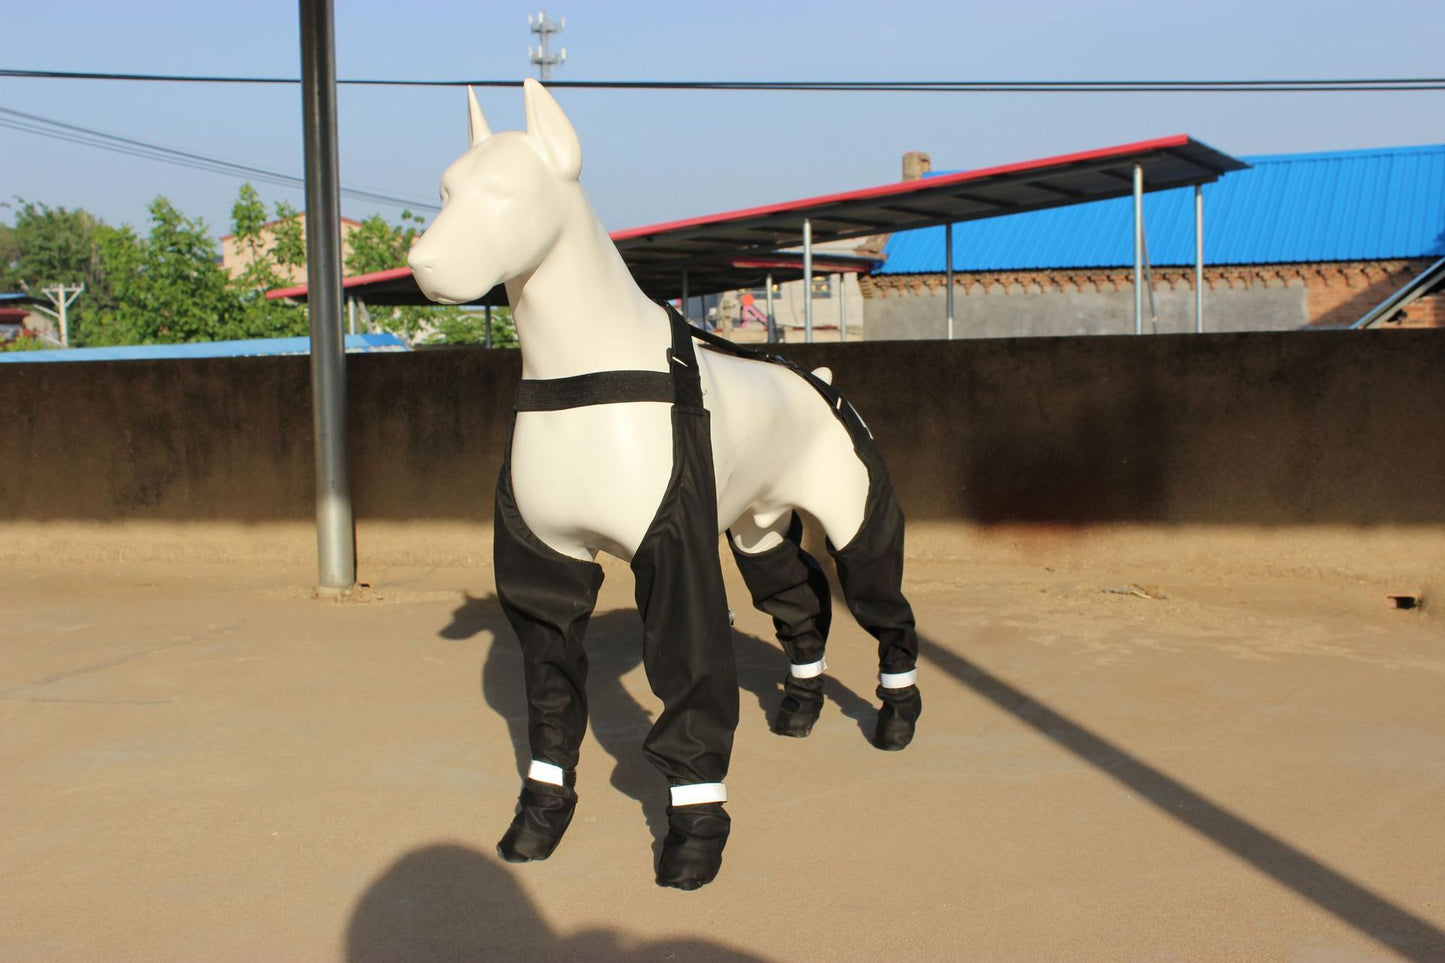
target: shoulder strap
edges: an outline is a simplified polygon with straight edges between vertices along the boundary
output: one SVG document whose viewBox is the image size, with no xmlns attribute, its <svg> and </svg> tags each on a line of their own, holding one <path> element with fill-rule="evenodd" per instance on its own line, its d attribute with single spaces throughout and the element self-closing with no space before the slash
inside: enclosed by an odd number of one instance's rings
<svg viewBox="0 0 1445 963">
<path fill-rule="evenodd" d="M 675 406 L 686 409 L 700 410 L 704 409 L 700 375 L 692 342 L 698 331 L 669 304 L 665 304 L 668 314 L 672 336 L 672 345 L 668 353 L 673 389 L 673 401 Z"/>
<path fill-rule="evenodd" d="M 519 384 L 515 406 L 516 411 L 553 411 L 593 405 L 634 402 L 656 402 L 671 403 L 674 399 L 674 379 L 669 372 L 623 370 L 592 373 L 556 379 L 524 379 Z"/>
</svg>

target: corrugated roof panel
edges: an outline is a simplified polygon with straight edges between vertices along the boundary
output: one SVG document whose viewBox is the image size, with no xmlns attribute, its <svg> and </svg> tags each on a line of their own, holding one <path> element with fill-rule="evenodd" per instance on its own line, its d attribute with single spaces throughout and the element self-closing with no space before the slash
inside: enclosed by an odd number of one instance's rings
<svg viewBox="0 0 1445 963">
<path fill-rule="evenodd" d="M 310 353 L 310 337 L 302 337 L 149 345 L 137 345 L 8 352 L 0 353 L 0 363 L 77 362 L 90 361 L 162 360 L 288 355 L 306 355 Z M 344 337 L 344 350 L 348 353 L 396 352 L 408 350 L 406 343 L 394 334 L 382 332 L 369 334 L 349 334 Z"/>
<path fill-rule="evenodd" d="M 1205 263 L 1277 263 L 1445 256 L 1445 145 L 1247 157 L 1252 168 L 1228 173 L 1204 187 Z M 1131 197 L 955 224 L 955 271 L 971 271 L 1123 266 L 1132 264 L 1132 201 Z M 1143 203 L 1150 263 L 1162 265 L 1194 262 L 1193 191 L 1184 189 L 1147 194 Z M 886 249 L 888 257 L 878 274 L 931 273 L 943 270 L 944 228 L 894 233 Z"/>
</svg>

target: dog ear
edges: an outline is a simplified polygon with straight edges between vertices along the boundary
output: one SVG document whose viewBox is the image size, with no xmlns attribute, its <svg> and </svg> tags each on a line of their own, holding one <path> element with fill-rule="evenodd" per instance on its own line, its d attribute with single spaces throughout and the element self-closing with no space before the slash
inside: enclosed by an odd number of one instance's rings
<svg viewBox="0 0 1445 963">
<path fill-rule="evenodd" d="M 538 81 L 528 78 L 524 82 L 524 97 L 527 132 L 540 147 L 549 167 L 558 175 L 570 179 L 578 179 L 582 163 L 580 143 L 573 127 L 552 95 Z"/>
<path fill-rule="evenodd" d="M 482 113 L 472 88 L 469 84 L 467 88 L 469 146 L 474 147 L 491 136 L 491 132 Z"/>
</svg>

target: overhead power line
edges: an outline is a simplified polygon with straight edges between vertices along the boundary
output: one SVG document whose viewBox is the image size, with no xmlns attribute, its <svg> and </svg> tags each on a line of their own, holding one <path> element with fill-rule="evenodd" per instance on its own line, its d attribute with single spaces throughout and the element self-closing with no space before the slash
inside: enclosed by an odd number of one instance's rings
<svg viewBox="0 0 1445 963">
<path fill-rule="evenodd" d="M 1281 93 L 1445 91 L 1445 77 L 1409 78 L 1337 78 L 1210 80 L 968 81 L 590 81 L 560 80 L 550 82 L 556 88 L 634 90 L 960 93 Z M 292 85 L 300 83 L 296 78 L 277 77 L 153 74 L 79 71 L 0 69 L 0 77 L 43 79 L 177 83 Z M 377 78 L 337 79 L 338 85 L 412 87 L 518 87 L 522 81 L 487 79 L 412 80 Z"/>
<path fill-rule="evenodd" d="M 0 127 L 76 144 L 192 169 L 227 175 L 263 183 L 304 189 L 304 177 L 113 134 L 0 106 Z M 342 187 L 340 192 L 349 198 L 401 207 L 434 212 L 440 210 L 439 205 L 370 189 Z"/>
</svg>

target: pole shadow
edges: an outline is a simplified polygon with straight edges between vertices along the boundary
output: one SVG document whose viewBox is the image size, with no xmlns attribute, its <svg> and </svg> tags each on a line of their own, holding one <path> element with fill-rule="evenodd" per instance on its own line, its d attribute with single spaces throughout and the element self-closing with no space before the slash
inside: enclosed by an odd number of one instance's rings
<svg viewBox="0 0 1445 963">
<path fill-rule="evenodd" d="M 584 639 L 589 660 L 587 688 L 590 732 L 614 762 L 609 784 L 638 803 L 654 841 L 654 858 L 667 831 L 666 808 L 668 797 L 665 779 L 648 763 L 641 746 L 653 723 L 653 713 L 628 692 L 621 680 L 641 663 L 642 622 L 634 609 L 606 612 L 591 619 Z M 439 634 L 442 638 L 463 641 L 485 631 L 492 637 L 481 672 L 481 691 L 488 705 L 507 722 L 519 777 L 529 766 L 528 714 L 521 654 L 496 596 L 468 596 Z M 736 630 L 732 634 L 740 690 L 752 696 L 756 711 L 743 699 L 740 726 L 765 726 L 781 702 L 788 662 L 779 645 Z M 825 684 L 824 693 L 869 737 L 876 719 L 876 708 L 832 677 Z M 498 836 L 510 819 L 509 814 L 498 814 Z M 579 765 L 590 765 L 585 757 Z"/>
<path fill-rule="evenodd" d="M 346 963 L 442 963 L 448 961 L 539 960 L 586 960 L 604 963 L 644 963 L 667 960 L 710 961 L 714 963 L 766 963 L 765 959 L 704 940 L 671 939 L 639 945 L 615 929 L 587 929 L 565 937 L 555 932 L 509 873 L 499 863 L 467 847 L 440 843 L 406 853 L 371 883 L 353 910 L 345 936 Z"/>
<path fill-rule="evenodd" d="M 1445 932 L 1229 811 L 954 652 L 929 639 L 920 636 L 920 656 L 959 682 L 1135 793 L 1163 812 L 1366 936 L 1407 959 L 1419 961 L 1445 961 Z"/>
</svg>

